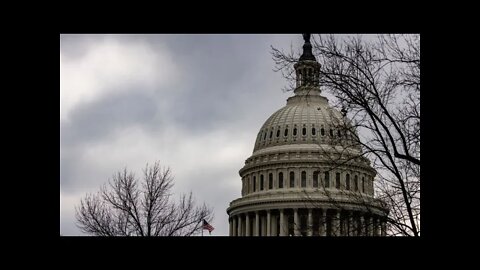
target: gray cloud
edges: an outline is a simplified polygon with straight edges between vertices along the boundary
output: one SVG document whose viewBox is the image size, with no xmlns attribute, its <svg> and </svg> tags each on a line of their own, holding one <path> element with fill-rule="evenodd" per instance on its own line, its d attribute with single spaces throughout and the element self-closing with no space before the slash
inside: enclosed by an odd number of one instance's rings
<svg viewBox="0 0 480 270">
<path fill-rule="evenodd" d="M 264 121 L 275 111 L 284 105 L 289 94 L 282 93 L 281 89 L 285 82 L 279 73 L 274 73 L 270 52 L 270 45 L 282 48 L 289 48 L 291 43 L 301 44 L 301 35 L 67 35 L 61 37 L 61 52 L 73 75 L 77 67 L 89 71 L 83 59 L 102 56 L 91 52 L 113 40 L 115 45 L 130 48 L 127 52 L 140 54 L 147 50 L 157 62 L 152 62 L 144 73 L 145 81 L 137 79 L 134 75 L 131 79 L 120 76 L 93 77 L 102 85 L 99 93 L 75 103 L 68 108 L 69 118 L 61 120 L 61 214 L 61 234 L 81 234 L 74 224 L 73 207 L 84 193 L 95 191 L 116 171 L 126 166 L 140 175 L 145 163 L 159 159 L 173 170 L 176 184 L 174 189 L 177 193 L 192 191 L 199 203 L 204 201 L 215 209 L 214 235 L 228 235 L 228 222 L 225 210 L 231 200 L 238 198 L 241 188 L 238 172 L 252 151 L 257 133 Z M 97 70 L 112 68 L 103 60 L 94 58 L 88 61 Z M 171 77 L 162 76 L 169 67 L 166 63 L 176 66 Z M 157 83 L 157 74 L 162 80 Z M 130 74 L 121 70 L 120 74 Z"/>
<path fill-rule="evenodd" d="M 61 123 L 62 137 L 62 144 L 76 144 L 93 140 L 98 141 L 105 139 L 118 129 L 132 125 L 137 125 L 149 127 L 156 127 L 161 119 L 156 118 L 158 107 L 155 102 L 155 98 L 145 92 L 135 91 L 133 86 L 132 90 L 102 97 L 98 99 L 83 105 L 83 104 L 73 109 L 71 113 L 71 121 Z"/>
</svg>

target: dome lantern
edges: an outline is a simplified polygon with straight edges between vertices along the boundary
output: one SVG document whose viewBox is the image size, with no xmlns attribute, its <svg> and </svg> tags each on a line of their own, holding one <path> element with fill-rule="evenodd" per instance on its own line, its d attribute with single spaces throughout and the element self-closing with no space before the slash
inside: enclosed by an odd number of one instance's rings
<svg viewBox="0 0 480 270">
<path fill-rule="evenodd" d="M 305 42 L 303 46 L 303 52 L 298 61 L 294 66 L 296 74 L 296 88 L 293 92 L 297 95 L 320 95 L 319 80 L 320 66 L 312 52 L 312 46 L 310 42 L 310 34 L 302 34 Z"/>
</svg>

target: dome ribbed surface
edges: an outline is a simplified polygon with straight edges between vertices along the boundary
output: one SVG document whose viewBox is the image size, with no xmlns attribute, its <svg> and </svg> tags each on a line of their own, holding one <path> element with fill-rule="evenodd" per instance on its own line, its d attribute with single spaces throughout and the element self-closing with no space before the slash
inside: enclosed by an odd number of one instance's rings
<svg viewBox="0 0 480 270">
<path fill-rule="evenodd" d="M 342 114 L 337 110 L 329 106 L 327 99 L 321 96 L 311 96 L 307 97 L 295 96 L 289 99 L 286 105 L 271 115 L 262 126 L 257 136 L 254 149 L 254 153 L 259 150 L 279 145 L 300 144 L 311 144 L 326 143 L 328 138 L 330 138 L 330 128 L 335 137 L 338 131 L 334 128 L 344 121 Z M 293 133 L 296 128 L 296 135 Z"/>
</svg>

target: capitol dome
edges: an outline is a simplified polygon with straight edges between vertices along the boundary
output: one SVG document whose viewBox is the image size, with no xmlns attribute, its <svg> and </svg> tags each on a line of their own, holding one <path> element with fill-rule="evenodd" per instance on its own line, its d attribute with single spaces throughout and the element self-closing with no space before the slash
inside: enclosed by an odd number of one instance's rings
<svg viewBox="0 0 480 270">
<path fill-rule="evenodd" d="M 307 147 L 319 148 L 321 144 L 326 145 L 347 143 L 349 139 L 349 134 L 342 134 L 342 131 L 352 128 L 345 117 L 337 110 L 329 106 L 327 98 L 320 95 L 319 91 L 312 91 L 303 95 L 296 95 L 287 99 L 287 105 L 277 111 L 269 117 L 260 130 L 257 136 L 254 149 L 254 154 L 258 151 L 267 153 L 269 148 L 276 149 L 281 149 L 288 145 L 291 148 L 296 146 L 300 147 L 305 144 L 311 144 Z M 337 137 L 337 141 L 331 139 Z"/>
<path fill-rule="evenodd" d="M 386 211 L 379 200 L 374 198 L 373 182 L 376 172 L 371 166 L 367 158 L 363 157 L 361 146 L 352 139 L 358 136 L 345 115 L 329 105 L 327 97 L 322 97 L 319 82 L 320 65 L 312 54 L 309 35 L 304 35 L 305 41 L 303 54 L 295 65 L 297 79 L 296 84 L 295 95 L 287 99 L 287 104 L 269 117 L 258 132 L 252 155 L 246 159 L 244 167 L 239 171 L 242 182 L 241 197 L 231 202 L 228 210 L 231 236 L 327 236 L 384 235 Z"/>
</svg>

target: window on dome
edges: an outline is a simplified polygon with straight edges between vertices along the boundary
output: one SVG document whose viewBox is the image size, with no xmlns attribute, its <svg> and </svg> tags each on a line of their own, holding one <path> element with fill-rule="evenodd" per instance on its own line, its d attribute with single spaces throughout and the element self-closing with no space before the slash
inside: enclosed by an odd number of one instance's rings
<svg viewBox="0 0 480 270">
<path fill-rule="evenodd" d="M 294 171 L 290 172 L 290 188 L 293 188 L 295 185 L 294 172 L 292 172 Z"/>
<path fill-rule="evenodd" d="M 273 189 L 273 175 L 271 172 L 269 175 L 269 187 L 267 188 L 272 189 Z"/>
<path fill-rule="evenodd" d="M 355 191 L 358 191 L 358 177 L 356 174 L 354 177 L 354 185 Z"/>
<path fill-rule="evenodd" d="M 318 188 L 318 181 L 319 175 L 319 171 L 315 171 L 313 174 L 313 186 L 314 188 Z"/>
<path fill-rule="evenodd" d="M 348 174 L 346 174 L 346 189 L 349 190 L 350 190 L 350 175 Z"/>
<path fill-rule="evenodd" d="M 321 135 L 324 136 L 325 135 L 325 131 L 324 128 L 321 128 L 320 132 L 321 130 Z"/>
<path fill-rule="evenodd" d="M 330 178 L 329 172 L 327 172 L 329 171 L 325 172 L 324 182 L 324 186 L 325 188 L 329 188 Z"/>
<path fill-rule="evenodd" d="M 263 190 L 264 188 L 264 175 L 262 175 L 264 174 L 260 175 L 260 190 Z"/>
<path fill-rule="evenodd" d="M 302 130 L 302 135 L 305 136 L 306 134 L 306 129 L 304 126 Z"/>
<path fill-rule="evenodd" d="M 341 137 L 341 131 L 339 129 L 337 133 L 339 138 Z"/>
<path fill-rule="evenodd" d="M 253 192 L 257 191 L 256 190 L 256 176 L 254 176 L 253 179 Z"/>
<path fill-rule="evenodd" d="M 316 129 L 314 128 L 312 128 L 312 135 L 315 136 L 316 134 Z"/>
<path fill-rule="evenodd" d="M 277 139 L 280 135 L 280 130 L 277 130 L 276 138 L 277 136 Z"/>
<path fill-rule="evenodd" d="M 340 189 L 340 173 L 336 173 L 336 188 L 339 189 Z"/>
<path fill-rule="evenodd" d="M 363 176 L 361 180 L 362 188 L 362 189 L 363 194 L 365 192 L 364 183 L 364 178 Z"/>
<path fill-rule="evenodd" d="M 293 136 L 296 136 L 297 134 L 297 128 L 294 128 L 293 131 Z"/>
<path fill-rule="evenodd" d="M 273 134 L 273 130 L 271 130 L 270 133 L 269 138 L 271 139 Z"/>
<path fill-rule="evenodd" d="M 288 128 L 286 128 L 284 134 L 284 136 L 287 136 L 288 134 Z"/>
<path fill-rule="evenodd" d="M 330 136 L 333 137 L 334 136 L 333 131 L 331 128 L 329 131 L 330 132 Z"/>
<path fill-rule="evenodd" d="M 301 176 L 301 187 L 304 188 L 306 187 L 306 172 L 304 171 L 302 171 Z"/>
<path fill-rule="evenodd" d="M 265 131 L 263 140 L 266 140 L 267 132 L 266 133 Z"/>
<path fill-rule="evenodd" d="M 279 179 L 278 182 L 279 180 L 278 186 L 279 184 L 279 188 L 283 188 L 283 174 L 281 171 L 279 174 Z"/>
</svg>

